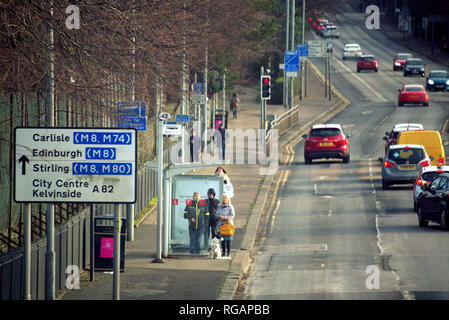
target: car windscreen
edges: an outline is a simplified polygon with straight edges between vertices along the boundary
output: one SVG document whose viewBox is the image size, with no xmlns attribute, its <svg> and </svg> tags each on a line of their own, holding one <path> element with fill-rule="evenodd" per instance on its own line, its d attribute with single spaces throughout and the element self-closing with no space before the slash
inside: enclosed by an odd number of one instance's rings
<svg viewBox="0 0 449 320">
<path fill-rule="evenodd" d="M 338 136 L 342 133 L 341 132 L 339 129 L 335 128 L 323 128 L 321 129 L 312 129 L 310 133 L 310 136 L 317 137 L 331 137 Z"/>
<path fill-rule="evenodd" d="M 405 60 L 412 57 L 410 56 L 412 55 L 398 55 L 397 58 L 399 60 Z"/>
<path fill-rule="evenodd" d="M 423 173 L 421 177 L 422 179 L 423 180 L 428 181 L 432 181 L 442 173 L 443 172 L 426 172 L 424 173 Z M 447 173 L 446 171 L 445 173 Z"/>
<path fill-rule="evenodd" d="M 393 132 L 392 136 L 391 134 L 391 139 L 397 140 L 398 136 L 400 132 L 396 131 L 397 132 Z"/>
<path fill-rule="evenodd" d="M 429 76 L 431 78 L 449 78 L 449 74 L 446 72 L 431 72 Z"/>
<path fill-rule="evenodd" d="M 388 159 L 392 160 L 398 164 L 416 164 L 418 163 L 425 158 L 425 154 L 423 150 L 424 149 L 416 148 L 396 148 L 394 149 L 390 149 L 388 155 Z"/>
<path fill-rule="evenodd" d="M 423 63 L 422 61 L 418 60 L 410 60 L 406 62 L 408 66 L 409 65 L 415 65 L 413 66 L 418 65 L 422 65 Z"/>
<path fill-rule="evenodd" d="M 357 50 L 360 48 L 357 46 L 348 46 L 344 49 L 349 50 Z"/>
<path fill-rule="evenodd" d="M 423 90 L 423 88 L 421 87 L 407 87 L 404 89 L 408 92 L 419 92 Z"/>
</svg>

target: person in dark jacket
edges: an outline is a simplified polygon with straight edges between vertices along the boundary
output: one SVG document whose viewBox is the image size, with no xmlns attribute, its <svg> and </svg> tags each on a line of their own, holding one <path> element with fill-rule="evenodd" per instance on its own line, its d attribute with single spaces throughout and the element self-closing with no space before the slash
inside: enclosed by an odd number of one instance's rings
<svg viewBox="0 0 449 320">
<path fill-rule="evenodd" d="M 219 153 L 221 151 L 220 158 L 221 160 L 225 160 L 225 153 L 227 138 L 226 128 L 225 130 L 224 127 L 223 123 L 221 123 L 218 130 L 220 132 L 221 136 L 221 150 L 219 149 Z"/>
<path fill-rule="evenodd" d="M 201 147 L 201 141 L 200 137 L 197 136 L 196 131 L 194 128 L 190 137 L 190 158 L 191 162 L 199 162 L 200 160 L 200 155 L 199 155 Z"/>
<path fill-rule="evenodd" d="M 186 206 L 184 212 L 184 218 L 189 220 L 190 252 L 192 254 L 200 254 L 200 242 L 201 236 L 205 228 L 205 224 L 209 225 L 209 213 L 206 204 L 205 200 L 203 206 L 200 202 L 200 195 L 197 191 L 193 195 L 193 200 L 191 204 Z"/>
<path fill-rule="evenodd" d="M 206 201 L 206 205 L 208 209 L 209 215 L 209 224 L 207 227 L 207 232 L 206 230 L 205 235 L 204 242 L 205 240 L 205 245 L 208 245 L 209 235 L 210 234 L 212 239 L 217 236 L 215 231 L 217 222 L 215 218 L 215 214 L 218 208 L 219 204 L 219 200 L 215 198 L 216 194 L 214 189 L 210 188 L 208 191 L 208 198 Z"/>
</svg>

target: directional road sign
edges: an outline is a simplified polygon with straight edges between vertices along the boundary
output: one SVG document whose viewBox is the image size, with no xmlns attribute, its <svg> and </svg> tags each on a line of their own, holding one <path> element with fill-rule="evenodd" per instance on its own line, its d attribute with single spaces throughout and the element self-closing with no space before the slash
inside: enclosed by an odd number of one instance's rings
<svg viewBox="0 0 449 320">
<path fill-rule="evenodd" d="M 296 45 L 296 49 L 299 53 L 299 56 L 302 57 L 307 57 L 308 55 L 308 44 L 298 44 Z"/>
<path fill-rule="evenodd" d="M 120 128 L 133 128 L 139 131 L 146 131 L 146 105 L 144 101 L 133 101 L 129 102 L 123 101 L 117 103 L 117 111 L 118 119 L 117 126 Z"/>
<path fill-rule="evenodd" d="M 326 48 L 325 41 L 321 40 L 309 40 L 308 43 L 308 56 L 311 57 L 325 57 L 326 55 Z"/>
<path fill-rule="evenodd" d="M 298 51 L 294 50 L 296 51 L 285 51 L 284 60 L 285 68 L 285 72 L 299 72 L 299 55 Z"/>
<path fill-rule="evenodd" d="M 187 123 L 189 122 L 189 115 L 187 114 L 176 114 L 176 122 L 180 122 Z"/>
<path fill-rule="evenodd" d="M 106 203 L 134 203 L 136 199 L 136 161 L 137 149 L 135 129 L 119 129 L 107 128 L 103 129 L 67 128 L 15 127 L 14 201 L 19 202 L 51 203 L 62 202 Z"/>
</svg>

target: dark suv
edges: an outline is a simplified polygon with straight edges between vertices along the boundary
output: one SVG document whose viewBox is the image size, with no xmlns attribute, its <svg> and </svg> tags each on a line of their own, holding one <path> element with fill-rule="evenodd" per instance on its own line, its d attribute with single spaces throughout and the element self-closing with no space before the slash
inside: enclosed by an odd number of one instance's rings
<svg viewBox="0 0 449 320">
<path fill-rule="evenodd" d="M 449 174 L 443 173 L 433 180 L 429 186 L 423 185 L 421 194 L 418 197 L 418 216 L 419 226 L 424 227 L 428 225 L 428 220 L 440 223 L 442 230 L 449 230 Z"/>
<path fill-rule="evenodd" d="M 420 75 L 425 78 L 425 73 L 424 64 L 422 60 L 417 58 L 410 58 L 412 59 L 407 59 L 403 67 L 403 73 L 404 77 L 405 77 L 410 74 L 415 75 Z"/>
</svg>

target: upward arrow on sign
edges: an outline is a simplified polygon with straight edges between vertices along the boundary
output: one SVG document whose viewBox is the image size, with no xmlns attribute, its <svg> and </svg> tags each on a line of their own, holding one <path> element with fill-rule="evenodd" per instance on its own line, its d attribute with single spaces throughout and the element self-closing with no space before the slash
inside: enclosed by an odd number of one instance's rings
<svg viewBox="0 0 449 320">
<path fill-rule="evenodd" d="M 18 162 L 21 163 L 22 163 L 22 175 L 25 175 L 26 173 L 26 163 L 29 163 L 29 159 L 24 155 L 23 155 L 19 158 Z"/>
</svg>

